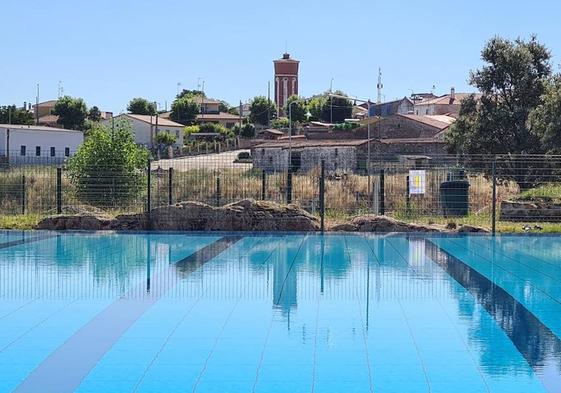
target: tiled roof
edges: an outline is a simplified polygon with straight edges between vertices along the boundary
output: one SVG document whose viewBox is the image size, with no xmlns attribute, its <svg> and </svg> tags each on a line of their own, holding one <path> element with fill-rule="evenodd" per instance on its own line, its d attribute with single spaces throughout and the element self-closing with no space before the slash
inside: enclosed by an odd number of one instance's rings
<svg viewBox="0 0 561 393">
<path fill-rule="evenodd" d="M 439 97 L 432 99 L 424 100 L 419 102 L 415 104 L 416 107 L 420 106 L 437 105 L 447 105 L 454 104 L 458 105 L 465 99 L 472 95 L 472 93 L 455 93 L 455 100 L 451 103 L 451 95 L 449 94 Z M 480 96 L 478 94 L 474 94 L 477 96 Z"/>
<path fill-rule="evenodd" d="M 350 140 L 317 140 L 297 139 L 293 139 L 291 144 L 288 139 L 285 138 L 275 141 L 268 142 L 254 146 L 257 148 L 278 148 L 285 149 L 290 147 L 295 148 L 329 147 L 354 147 L 363 145 L 367 144 L 368 140 L 364 139 Z"/>
<path fill-rule="evenodd" d="M 41 102 L 38 104 L 40 108 L 41 107 L 54 107 L 55 103 L 56 105 L 57 100 L 49 100 L 47 101 Z M 36 107 L 36 104 L 34 104 L 33 107 Z"/>
<path fill-rule="evenodd" d="M 259 132 L 260 133 L 267 133 L 277 135 L 283 135 L 285 134 L 281 131 L 276 129 L 266 129 Z"/>
<path fill-rule="evenodd" d="M 145 115 L 129 114 L 122 114 L 115 117 L 118 118 L 123 116 L 138 120 L 152 125 L 156 125 L 156 116 Z M 175 122 L 165 118 L 158 117 L 158 125 L 164 127 L 184 127 L 184 125 Z"/>
<path fill-rule="evenodd" d="M 436 139 L 434 138 L 399 138 L 391 139 L 393 138 L 389 138 L 387 139 L 382 139 L 380 142 L 384 144 L 419 144 L 442 143 L 446 143 L 445 141 Z"/>
<path fill-rule="evenodd" d="M 438 129 L 443 130 L 449 127 L 456 119 L 452 117 L 444 115 L 419 115 L 408 114 L 404 115 L 398 115 L 406 118 Z"/>
<path fill-rule="evenodd" d="M 202 120 L 238 120 L 241 118 L 237 115 L 233 115 L 229 113 L 223 112 L 218 113 L 220 114 L 201 114 L 197 115 L 197 120 L 201 121 Z"/>
<path fill-rule="evenodd" d="M 59 116 L 55 115 L 44 115 L 46 116 L 39 117 L 39 123 L 46 124 L 52 124 L 57 123 Z"/>
</svg>

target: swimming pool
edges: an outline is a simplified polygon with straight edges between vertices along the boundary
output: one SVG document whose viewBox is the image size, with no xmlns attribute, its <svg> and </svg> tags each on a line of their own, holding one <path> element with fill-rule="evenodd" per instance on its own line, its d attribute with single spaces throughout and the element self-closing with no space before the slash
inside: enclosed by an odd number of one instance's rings
<svg viewBox="0 0 561 393">
<path fill-rule="evenodd" d="M 561 384 L 561 238 L 553 236 L 491 236 L 335 234 L 241 234 L 0 232 L 0 392 L 340 392 L 560 392 Z"/>
</svg>

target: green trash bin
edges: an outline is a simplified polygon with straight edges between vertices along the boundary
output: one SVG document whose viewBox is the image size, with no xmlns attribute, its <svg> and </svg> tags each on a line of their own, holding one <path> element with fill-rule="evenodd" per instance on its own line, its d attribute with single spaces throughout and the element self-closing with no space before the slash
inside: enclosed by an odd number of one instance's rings
<svg viewBox="0 0 561 393">
<path fill-rule="evenodd" d="M 469 182 L 465 180 L 458 180 L 454 181 L 447 181 L 440 184 L 440 193 L 444 217 L 454 217 L 467 216 L 469 211 Z"/>
</svg>

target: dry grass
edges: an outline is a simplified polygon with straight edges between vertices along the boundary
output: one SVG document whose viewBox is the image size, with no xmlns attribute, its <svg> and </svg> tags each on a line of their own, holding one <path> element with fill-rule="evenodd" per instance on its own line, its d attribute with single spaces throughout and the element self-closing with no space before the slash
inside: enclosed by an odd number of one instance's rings
<svg viewBox="0 0 561 393">
<path fill-rule="evenodd" d="M 30 227 L 42 215 L 56 213 L 56 169 L 52 167 L 31 167 L 27 168 L 15 168 L 0 172 L 0 215 L 16 215 L 14 219 L 4 216 L 1 227 Z M 220 205 L 246 198 L 261 199 L 262 187 L 262 171 L 239 169 L 231 169 L 216 171 L 195 169 L 185 172 L 175 171 L 173 182 L 173 202 L 193 200 L 215 205 L 217 201 L 217 178 L 220 178 Z M 446 179 L 446 170 L 427 171 L 426 195 L 412 197 L 408 210 L 406 204 L 406 173 L 390 173 L 385 176 L 385 201 L 386 213 L 400 219 L 418 222 L 430 222 L 446 224 L 449 220 L 441 216 L 441 205 L 438 186 Z M 344 221 L 350 217 L 375 211 L 378 176 L 350 175 L 330 176 L 326 181 L 325 187 L 326 219 L 333 221 Z M 469 176 L 470 215 L 455 222 L 490 227 L 490 208 L 492 200 L 492 184 L 484 175 Z M 293 202 L 317 215 L 319 204 L 319 167 L 307 174 L 293 174 Z M 266 175 L 265 199 L 280 203 L 286 203 L 287 176 L 284 172 Z M 152 175 L 152 207 L 168 204 L 168 177 L 165 173 Z M 139 194 L 135 203 L 124 206 L 117 206 L 105 212 L 111 215 L 128 212 L 143 211 L 146 203 L 146 192 Z M 63 175 L 63 206 L 83 205 L 76 197 L 69 179 Z M 518 186 L 512 182 L 506 182 L 497 186 L 498 200 L 513 198 L 521 194 Z M 26 178 L 25 193 L 27 215 L 21 217 L 22 177 L 24 173 Z M 499 223 L 499 230 L 516 231 L 522 226 L 515 223 Z M 561 225 L 543 224 L 544 230 L 556 231 Z"/>
</svg>

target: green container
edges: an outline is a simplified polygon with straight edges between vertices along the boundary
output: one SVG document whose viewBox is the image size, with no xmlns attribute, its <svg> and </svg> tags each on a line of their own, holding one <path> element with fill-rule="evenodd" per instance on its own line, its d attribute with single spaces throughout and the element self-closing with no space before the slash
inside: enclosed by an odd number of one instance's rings
<svg viewBox="0 0 561 393">
<path fill-rule="evenodd" d="M 447 181 L 440 184 L 440 193 L 444 216 L 449 217 L 454 217 L 467 216 L 469 211 L 469 182 L 464 180 L 458 180 L 454 181 Z"/>
</svg>

